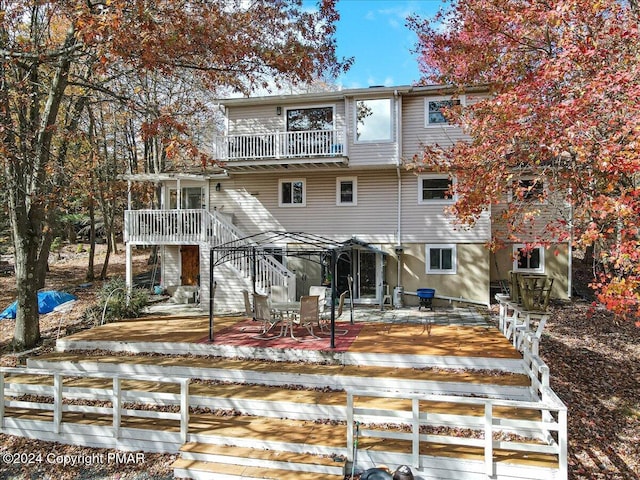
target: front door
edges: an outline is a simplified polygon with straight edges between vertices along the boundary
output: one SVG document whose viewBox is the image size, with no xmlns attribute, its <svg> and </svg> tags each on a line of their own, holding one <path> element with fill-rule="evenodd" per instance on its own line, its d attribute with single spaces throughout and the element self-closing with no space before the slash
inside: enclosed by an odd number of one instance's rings
<svg viewBox="0 0 640 480">
<path fill-rule="evenodd" d="M 200 271 L 199 260 L 199 245 L 183 245 L 181 248 L 181 285 L 190 285 L 195 286 L 199 285 L 199 275 Z"/>
</svg>

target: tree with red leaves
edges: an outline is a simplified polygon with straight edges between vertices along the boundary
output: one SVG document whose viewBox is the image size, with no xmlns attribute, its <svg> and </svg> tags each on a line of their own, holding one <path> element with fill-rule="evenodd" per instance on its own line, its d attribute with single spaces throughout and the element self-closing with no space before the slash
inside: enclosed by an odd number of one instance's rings
<svg viewBox="0 0 640 480">
<path fill-rule="evenodd" d="M 14 341 L 16 348 L 32 347 L 39 339 L 37 292 L 44 284 L 47 262 L 59 205 L 72 172 L 66 160 L 89 104 L 102 100 L 95 98 L 97 93 L 120 101 L 123 109 L 134 108 L 133 93 L 119 80 L 134 73 L 152 72 L 166 78 L 188 71 L 215 95 L 216 88 L 225 87 L 244 93 L 282 81 L 289 83 L 309 82 L 322 75 L 334 76 L 349 66 L 349 61 L 338 61 L 335 55 L 335 23 L 338 17 L 333 0 L 321 0 L 316 12 L 303 8 L 302 0 L 203 1 L 181 0 L 0 0 L 0 163 L 7 199 L 15 253 L 18 308 Z M 176 128 L 172 118 L 164 117 L 165 122 Z"/>
<path fill-rule="evenodd" d="M 489 93 L 483 100 L 462 109 L 450 109 L 446 114 L 465 129 L 471 140 L 446 149 L 431 145 L 417 163 L 454 172 L 457 178 L 455 212 L 461 220 L 472 223 L 480 213 L 511 194 L 515 198 L 538 196 L 545 209 L 538 209 L 535 221 L 541 224 L 535 239 L 526 239 L 531 244 L 546 245 L 553 242 L 572 241 L 576 247 L 587 250 L 593 249 L 596 267 L 592 285 L 601 303 L 622 316 L 637 319 L 640 312 L 640 119 L 640 9 L 636 0 L 457 0 L 430 21 L 414 16 L 408 22 L 419 38 L 417 50 L 424 81 L 453 85 L 462 93 L 470 86 L 486 85 Z M 494 238 L 494 244 L 525 239 L 531 212 L 510 206 L 503 211 L 510 228 L 505 239 Z M 532 183 L 514 190 L 514 177 L 525 171 L 533 176 L 533 183 L 549 187 L 531 190 Z M 560 208 L 551 217 L 544 217 L 554 199 Z"/>
</svg>

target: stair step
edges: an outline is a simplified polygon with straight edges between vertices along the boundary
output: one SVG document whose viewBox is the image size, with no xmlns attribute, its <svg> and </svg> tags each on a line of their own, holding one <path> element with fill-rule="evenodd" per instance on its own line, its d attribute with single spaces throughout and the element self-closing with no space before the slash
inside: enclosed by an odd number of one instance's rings
<svg viewBox="0 0 640 480">
<path fill-rule="evenodd" d="M 240 479 L 244 480 L 255 479 L 280 480 L 343 480 L 345 475 L 322 474 L 320 477 L 318 473 L 310 472 L 303 472 L 280 469 L 272 469 L 261 467 L 251 467 L 221 463 L 196 461 L 192 460 L 178 459 L 173 465 L 175 478 L 188 478 L 202 480 L 233 480 Z"/>
<path fill-rule="evenodd" d="M 506 386 L 527 387 L 531 384 L 528 376 L 523 374 L 509 374 L 499 375 L 471 370 L 423 369 L 359 365 L 335 365 L 280 361 L 278 362 L 218 357 L 211 358 L 191 357 L 180 357 L 97 355 L 87 355 L 65 352 L 55 352 L 29 359 L 28 366 L 38 368 L 50 368 L 63 370 L 67 367 L 71 370 L 104 371 L 122 371 L 127 370 L 138 373 L 155 370 L 177 375 L 177 371 L 194 372 L 191 378 L 210 378 L 219 379 L 224 372 L 247 371 L 264 377 L 266 373 L 296 377 L 304 375 L 323 377 L 348 377 L 358 379 L 364 379 L 368 382 L 372 379 L 391 379 L 395 381 L 412 381 L 457 382 L 479 384 L 490 384 Z M 211 373 L 205 377 L 199 375 L 207 372 Z"/>
<path fill-rule="evenodd" d="M 339 456 L 334 457 L 314 455 L 307 453 L 297 453 L 285 451 L 211 444 L 190 442 L 182 446 L 180 450 L 182 459 L 217 463 L 240 465 L 248 467 L 257 467 L 282 470 L 293 470 L 299 472 L 314 472 L 318 474 L 343 475 L 345 459 Z"/>
</svg>

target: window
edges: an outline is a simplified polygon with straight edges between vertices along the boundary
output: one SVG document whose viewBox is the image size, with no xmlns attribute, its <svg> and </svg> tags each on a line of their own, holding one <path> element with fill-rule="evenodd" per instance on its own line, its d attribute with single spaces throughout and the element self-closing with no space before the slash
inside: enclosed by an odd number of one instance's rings
<svg viewBox="0 0 640 480">
<path fill-rule="evenodd" d="M 287 131 L 292 132 L 328 130 L 333 130 L 333 106 L 327 106 L 325 107 L 298 108 L 288 109 L 286 116 L 287 126 Z"/>
<path fill-rule="evenodd" d="M 426 273 L 451 274 L 455 274 L 457 269 L 456 252 L 456 245 L 452 244 L 434 244 L 432 245 L 426 245 Z"/>
<path fill-rule="evenodd" d="M 336 205 L 357 205 L 357 177 L 339 177 L 336 181 Z"/>
<path fill-rule="evenodd" d="M 519 272 L 540 273 L 544 273 L 544 249 L 541 247 L 528 248 L 523 244 L 513 245 L 513 253 L 514 257 L 513 270 Z"/>
<path fill-rule="evenodd" d="M 532 178 L 523 178 L 514 184 L 509 200 L 519 199 L 525 201 L 534 202 L 536 201 L 544 203 L 546 202 L 545 197 L 545 188 L 544 181 L 539 178 Z"/>
<path fill-rule="evenodd" d="M 374 99 L 372 100 L 360 100 L 356 101 L 356 140 L 360 142 L 391 141 L 392 137 L 391 104 L 391 99 Z"/>
<path fill-rule="evenodd" d="M 450 191 L 454 181 L 447 175 L 436 174 L 420 175 L 418 179 L 419 185 L 419 192 L 418 199 L 419 203 L 445 202 L 448 203 L 453 201 Z"/>
<path fill-rule="evenodd" d="M 279 185 L 279 206 L 306 206 L 305 189 L 305 181 L 302 179 L 297 179 L 295 180 L 280 180 Z"/>
<path fill-rule="evenodd" d="M 454 106 L 463 105 L 464 98 L 458 99 L 452 99 L 449 97 L 437 97 L 435 98 L 425 99 L 425 126 L 449 125 L 443 111 Z"/>
<path fill-rule="evenodd" d="M 203 187 L 181 187 L 180 204 L 180 209 L 206 209 L 205 194 Z M 178 209 L 177 188 L 169 188 L 169 209 Z"/>
</svg>

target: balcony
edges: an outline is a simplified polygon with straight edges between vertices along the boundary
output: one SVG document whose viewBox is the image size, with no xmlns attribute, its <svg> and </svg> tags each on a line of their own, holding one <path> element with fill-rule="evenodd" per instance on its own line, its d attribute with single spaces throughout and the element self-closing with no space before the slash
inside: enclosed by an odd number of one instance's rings
<svg viewBox="0 0 640 480">
<path fill-rule="evenodd" d="M 346 132 L 337 130 L 317 130 L 313 131 L 277 132 L 258 134 L 229 135 L 215 138 L 214 149 L 217 159 L 226 162 L 228 168 L 268 166 L 303 164 L 329 164 L 333 165 L 346 163 L 347 155 Z"/>
</svg>

